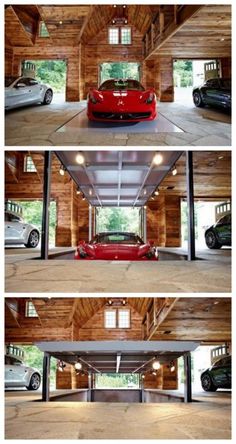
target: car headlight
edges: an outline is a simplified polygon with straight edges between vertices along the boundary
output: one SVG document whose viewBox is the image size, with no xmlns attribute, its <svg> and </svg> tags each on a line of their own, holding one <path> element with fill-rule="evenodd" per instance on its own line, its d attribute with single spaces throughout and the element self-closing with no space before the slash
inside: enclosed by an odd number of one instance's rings
<svg viewBox="0 0 236 444">
<path fill-rule="evenodd" d="M 146 102 L 147 104 L 151 104 L 154 100 L 155 98 L 155 94 L 154 93 L 150 93 L 148 99 L 147 97 Z"/>
<path fill-rule="evenodd" d="M 151 247 L 145 255 L 148 259 L 151 259 L 155 257 L 156 258 L 158 258 L 158 251 L 156 247 Z"/>
<path fill-rule="evenodd" d="M 99 101 L 91 94 L 90 94 L 89 99 L 93 104 L 95 104 Z"/>
<path fill-rule="evenodd" d="M 79 245 L 77 250 L 79 254 L 79 255 L 81 258 L 85 258 L 87 255 L 87 254 L 83 246 L 81 245 Z"/>
</svg>

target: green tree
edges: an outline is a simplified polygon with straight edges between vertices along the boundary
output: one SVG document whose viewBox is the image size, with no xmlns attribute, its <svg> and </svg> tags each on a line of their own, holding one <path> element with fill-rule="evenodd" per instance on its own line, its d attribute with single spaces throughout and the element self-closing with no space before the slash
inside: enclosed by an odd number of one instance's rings
<svg viewBox="0 0 236 444">
<path fill-rule="evenodd" d="M 35 64 L 36 70 L 36 78 L 43 83 L 48 83 L 52 87 L 54 91 L 59 93 L 64 92 L 65 88 L 66 78 L 66 71 L 67 69 L 66 62 L 62 60 L 55 60 L 57 61 L 49 60 L 45 60 L 41 61 L 30 61 Z"/>
<path fill-rule="evenodd" d="M 126 207 L 128 208 L 101 208 L 97 209 L 97 232 L 110 231 L 114 231 L 118 230 L 123 231 L 128 231 L 138 233 L 139 231 L 139 208 L 132 208 Z"/>
<path fill-rule="evenodd" d="M 43 372 L 43 354 L 36 346 L 30 345 L 28 346 L 22 346 L 21 348 L 23 349 L 24 353 L 24 362 L 27 366 L 35 368 L 40 371 L 41 375 Z M 51 385 L 55 386 L 56 373 L 57 363 L 56 359 L 52 358 L 51 360 L 50 367 L 50 381 Z"/>
</svg>

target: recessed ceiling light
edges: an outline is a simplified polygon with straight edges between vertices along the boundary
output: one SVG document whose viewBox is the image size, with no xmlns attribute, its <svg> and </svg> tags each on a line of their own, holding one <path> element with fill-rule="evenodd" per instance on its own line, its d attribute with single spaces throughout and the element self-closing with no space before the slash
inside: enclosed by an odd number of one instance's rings
<svg viewBox="0 0 236 444">
<path fill-rule="evenodd" d="M 80 152 L 78 153 L 77 154 L 75 158 L 76 162 L 80 165 L 83 165 L 85 160 L 84 155 Z"/>
<path fill-rule="evenodd" d="M 156 153 L 153 158 L 153 163 L 156 165 L 160 165 L 162 163 L 163 159 L 163 157 L 161 153 Z"/>
</svg>

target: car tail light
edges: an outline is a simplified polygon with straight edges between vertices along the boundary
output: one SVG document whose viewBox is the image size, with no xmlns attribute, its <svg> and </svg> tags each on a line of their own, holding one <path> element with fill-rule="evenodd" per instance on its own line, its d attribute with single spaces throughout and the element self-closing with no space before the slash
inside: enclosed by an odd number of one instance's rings
<svg viewBox="0 0 236 444">
<path fill-rule="evenodd" d="M 155 99 L 155 94 L 152 92 L 151 92 L 146 100 L 147 105 L 148 104 L 151 104 Z"/>
</svg>

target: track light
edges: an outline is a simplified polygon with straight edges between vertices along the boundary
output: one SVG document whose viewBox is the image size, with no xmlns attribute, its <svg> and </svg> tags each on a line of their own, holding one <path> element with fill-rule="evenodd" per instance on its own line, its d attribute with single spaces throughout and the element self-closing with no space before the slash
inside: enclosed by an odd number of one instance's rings
<svg viewBox="0 0 236 444">
<path fill-rule="evenodd" d="M 156 370 L 160 369 L 161 365 L 160 367 L 160 362 L 156 360 L 154 360 L 152 364 L 153 369 Z"/>
<path fill-rule="evenodd" d="M 154 370 L 152 373 L 155 377 L 157 374 Z"/>
<path fill-rule="evenodd" d="M 62 165 L 61 165 L 59 170 L 59 174 L 62 176 L 64 176 L 66 170 L 64 166 Z"/>
<path fill-rule="evenodd" d="M 84 193 L 82 196 L 82 199 L 84 202 L 85 198 Z"/>
<path fill-rule="evenodd" d="M 160 165 L 162 163 L 163 159 L 163 158 L 162 154 L 157 152 L 154 156 L 153 159 L 153 163 L 156 165 Z"/>
<path fill-rule="evenodd" d="M 76 368 L 74 369 L 78 371 L 82 369 L 82 365 L 81 362 L 77 361 L 79 362 L 76 362 L 74 366 Z"/>
<path fill-rule="evenodd" d="M 155 200 L 154 196 L 152 194 L 151 199 L 151 200 Z"/>
<path fill-rule="evenodd" d="M 83 165 L 85 160 L 84 155 L 80 152 L 78 152 L 75 158 L 76 161 L 79 165 Z"/>
<path fill-rule="evenodd" d="M 146 195 L 147 193 L 147 191 L 145 187 L 143 190 L 143 195 Z"/>
<path fill-rule="evenodd" d="M 157 188 L 154 193 L 156 197 L 157 196 L 159 195 L 159 189 Z"/>
<path fill-rule="evenodd" d="M 147 208 L 146 204 L 144 207 L 145 211 Z"/>
<path fill-rule="evenodd" d="M 90 187 L 89 191 L 89 195 L 92 196 L 92 189 Z"/>
<path fill-rule="evenodd" d="M 174 166 L 171 171 L 172 171 L 172 175 L 174 176 L 177 175 L 177 169 L 175 164 Z"/>
<path fill-rule="evenodd" d="M 124 305 L 126 305 L 126 300 L 124 298 L 122 301 L 123 306 Z"/>
<path fill-rule="evenodd" d="M 77 195 L 81 194 L 81 192 L 79 188 L 78 188 L 76 192 Z"/>
</svg>

